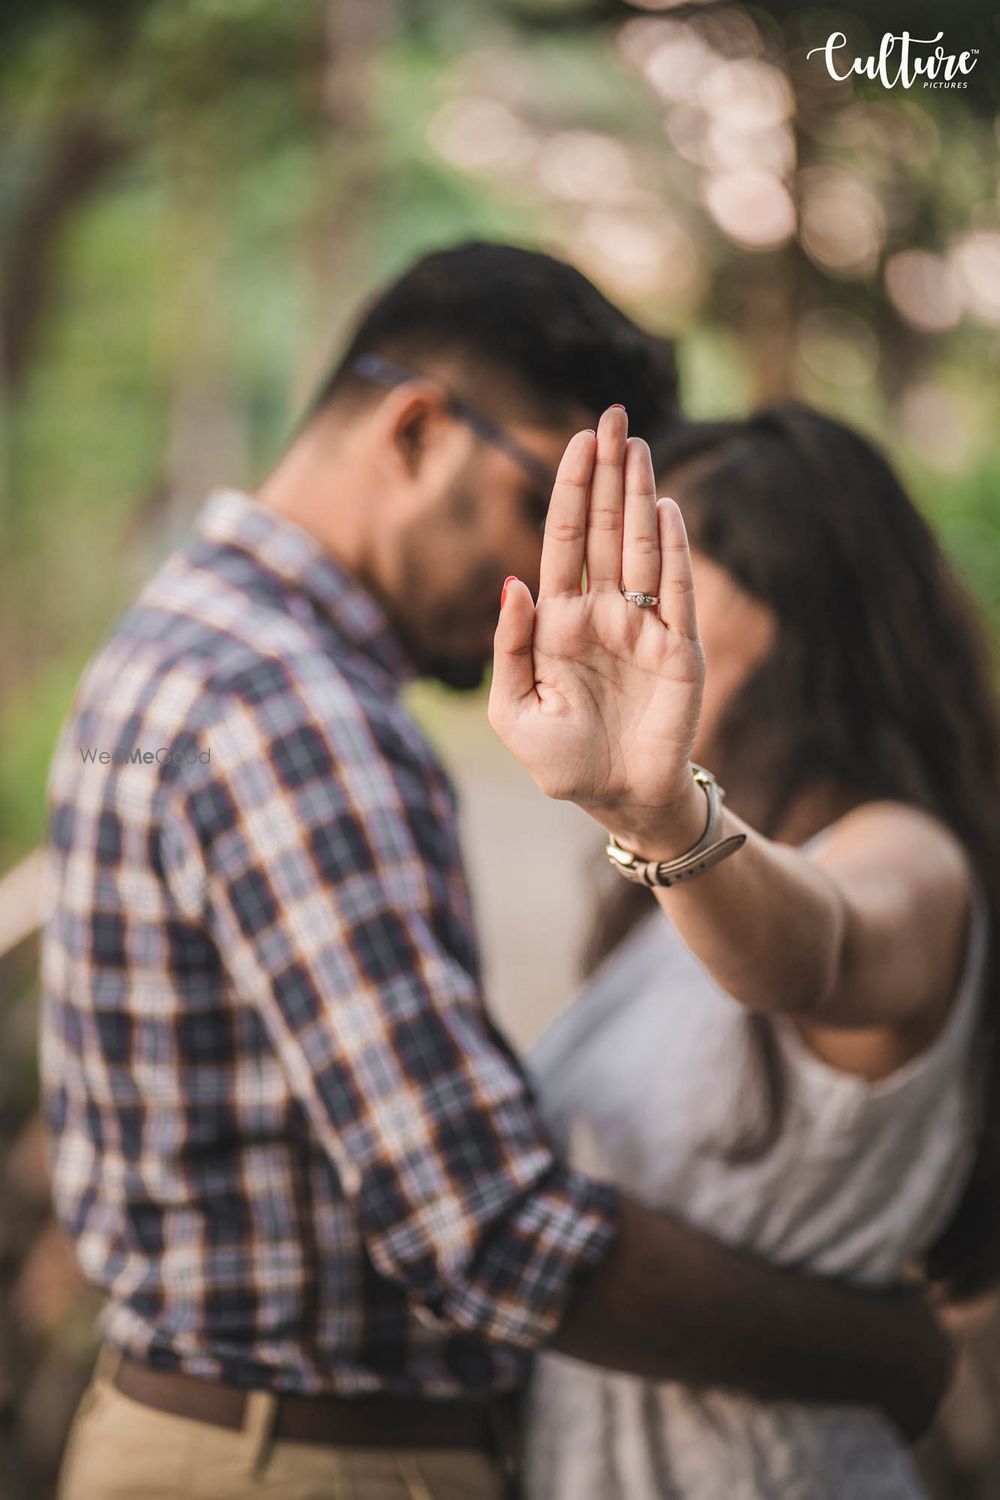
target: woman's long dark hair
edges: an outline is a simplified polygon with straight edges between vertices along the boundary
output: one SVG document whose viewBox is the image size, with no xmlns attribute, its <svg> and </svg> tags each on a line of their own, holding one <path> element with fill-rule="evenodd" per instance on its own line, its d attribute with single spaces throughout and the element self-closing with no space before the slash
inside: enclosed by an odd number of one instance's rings
<svg viewBox="0 0 1000 1500">
<path fill-rule="evenodd" d="M 811 787 L 833 786 L 852 803 L 889 798 L 924 808 L 949 826 L 963 843 L 986 894 L 990 921 L 987 1000 L 974 1050 L 979 1108 L 977 1153 L 968 1186 L 952 1220 L 926 1257 L 926 1273 L 957 1299 L 976 1295 L 1000 1278 L 1000 966 L 995 938 L 1000 931 L 1000 725 L 985 642 L 969 603 L 928 527 L 882 456 L 855 432 L 807 407 L 791 403 L 770 407 L 745 420 L 681 426 L 654 455 L 660 488 L 680 501 L 693 546 L 727 571 L 742 588 L 774 610 L 778 624 L 772 649 L 726 707 L 713 750 L 713 765 L 735 810 L 767 836 L 776 837 L 794 802 Z M 755 1160 L 771 1147 L 783 1127 L 785 1081 L 773 1030 L 766 1015 L 747 1016 L 760 1077 L 761 1125 L 733 1147 L 734 1160 Z M 587 956 L 592 967 L 649 908 L 649 892 L 624 883 L 602 907 Z"/>
</svg>

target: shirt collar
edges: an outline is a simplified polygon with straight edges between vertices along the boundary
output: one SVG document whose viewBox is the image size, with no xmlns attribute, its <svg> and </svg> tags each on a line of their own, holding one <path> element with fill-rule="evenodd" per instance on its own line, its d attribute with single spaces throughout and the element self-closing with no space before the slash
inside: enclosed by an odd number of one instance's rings
<svg viewBox="0 0 1000 1500">
<path fill-rule="evenodd" d="M 225 489 L 212 492 L 195 521 L 199 535 L 218 544 L 237 548 L 252 557 L 263 569 L 287 582 L 308 599 L 331 622 L 338 635 L 350 642 L 364 655 L 378 662 L 400 685 L 416 675 L 416 669 L 381 606 L 345 566 L 333 558 L 308 531 L 240 491 Z"/>
</svg>

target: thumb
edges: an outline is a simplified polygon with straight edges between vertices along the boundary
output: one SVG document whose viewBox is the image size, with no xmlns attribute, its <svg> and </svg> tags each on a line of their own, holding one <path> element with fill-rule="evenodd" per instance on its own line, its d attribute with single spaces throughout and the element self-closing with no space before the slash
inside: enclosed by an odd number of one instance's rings
<svg viewBox="0 0 1000 1500">
<path fill-rule="evenodd" d="M 491 722 L 496 726 L 498 716 L 513 709 L 534 690 L 534 668 L 532 646 L 535 610 L 530 591 L 523 582 L 511 576 L 505 583 L 499 619 L 494 638 L 494 663 L 489 705 Z"/>
</svg>

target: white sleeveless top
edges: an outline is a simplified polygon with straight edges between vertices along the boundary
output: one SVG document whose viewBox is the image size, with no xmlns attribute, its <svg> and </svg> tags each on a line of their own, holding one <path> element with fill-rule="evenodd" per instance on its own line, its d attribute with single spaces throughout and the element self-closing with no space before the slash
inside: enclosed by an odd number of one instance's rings
<svg viewBox="0 0 1000 1500">
<path fill-rule="evenodd" d="M 873 1287 L 895 1281 L 904 1266 L 928 1247 L 949 1219 L 966 1180 L 974 1145 L 969 1062 L 985 965 L 988 920 L 982 895 L 975 893 L 962 978 L 944 1026 L 928 1049 L 885 1079 L 871 1083 L 827 1065 L 809 1050 L 787 1018 L 774 1018 L 788 1085 L 781 1137 L 759 1160 L 740 1166 L 726 1160 L 727 1149 L 754 1125 L 760 1095 L 744 1010 L 716 985 L 657 907 L 595 973 L 578 998 L 546 1031 L 528 1059 L 549 1124 L 574 1161 L 731 1244 L 747 1247 L 776 1264 L 801 1267 Z M 601 1372 L 559 1355 L 540 1358 L 528 1413 L 527 1470 L 529 1500 L 880 1500 L 917 1500 L 924 1492 L 889 1421 L 865 1408 L 755 1402 L 720 1391 L 699 1392 Z"/>
</svg>

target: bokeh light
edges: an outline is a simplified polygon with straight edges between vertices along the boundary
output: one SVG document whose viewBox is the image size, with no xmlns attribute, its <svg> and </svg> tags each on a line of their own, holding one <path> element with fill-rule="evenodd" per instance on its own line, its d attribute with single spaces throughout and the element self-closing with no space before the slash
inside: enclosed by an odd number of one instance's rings
<svg viewBox="0 0 1000 1500">
<path fill-rule="evenodd" d="M 971 426 L 962 404 L 956 395 L 932 379 L 912 384 L 905 392 L 897 406 L 897 418 L 901 430 L 912 447 L 929 464 L 943 473 L 959 474 L 967 462 L 972 439 Z"/>
<path fill-rule="evenodd" d="M 799 177 L 802 246 L 808 255 L 822 268 L 833 275 L 849 278 L 870 276 L 877 267 L 886 232 L 886 212 L 873 191 L 857 177 L 837 166 L 816 166 L 805 169 Z"/>
<path fill-rule="evenodd" d="M 556 198 L 587 203 L 622 204 L 634 197 L 633 158 L 622 143 L 608 136 L 586 131 L 562 131 L 550 138 L 539 150 L 536 169 L 541 186 Z"/>
<path fill-rule="evenodd" d="M 973 317 L 986 324 L 1000 327 L 1000 232 L 976 230 L 959 239 L 952 252 L 951 263 L 958 277 L 965 307 Z"/>
<path fill-rule="evenodd" d="M 719 63 L 704 74 L 697 89 L 698 100 L 710 115 L 739 129 L 757 131 L 782 124 L 794 111 L 794 97 L 789 81 L 779 68 L 763 60 L 746 59 Z"/>
<path fill-rule="evenodd" d="M 443 105 L 430 121 L 427 128 L 427 139 L 435 150 L 446 160 L 458 167 L 469 170 L 497 168 L 518 170 L 529 161 L 534 151 L 532 139 L 524 124 L 511 109 L 501 102 L 485 98 L 457 98 Z"/>
<path fill-rule="evenodd" d="M 878 342 L 871 328 L 860 316 L 836 307 L 821 307 L 812 310 L 803 317 L 798 327 L 797 344 L 799 357 L 811 376 L 824 382 L 850 389 L 860 389 L 870 385 L 877 373 L 879 358 Z"/>
<path fill-rule="evenodd" d="M 795 207 L 788 189 L 778 177 L 771 173 L 749 170 L 744 172 L 711 175 L 704 182 L 704 200 L 711 217 L 726 236 L 736 244 L 755 250 L 773 249 L 786 243 L 794 235 L 796 224 Z"/>
<path fill-rule="evenodd" d="M 886 289 L 890 300 L 899 314 L 914 328 L 927 332 L 943 332 L 956 326 L 961 315 L 962 303 L 959 281 L 954 269 L 946 258 L 928 251 L 909 250 L 899 252 L 888 259 L 885 268 Z"/>
</svg>

